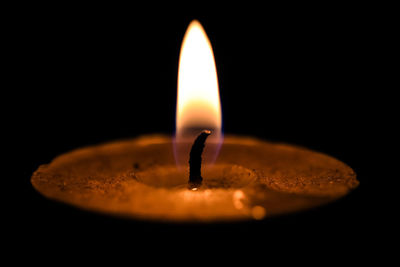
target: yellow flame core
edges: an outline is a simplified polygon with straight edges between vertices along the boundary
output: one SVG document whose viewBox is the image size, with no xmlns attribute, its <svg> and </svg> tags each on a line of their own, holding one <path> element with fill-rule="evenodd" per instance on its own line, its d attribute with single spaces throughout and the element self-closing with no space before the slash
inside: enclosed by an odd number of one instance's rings
<svg viewBox="0 0 400 267">
<path fill-rule="evenodd" d="M 213 52 L 211 44 L 202 26 L 198 21 L 194 20 L 190 24 L 185 34 L 182 45 L 180 55 L 178 75 L 178 88 L 176 122 L 176 130 L 177 136 L 182 136 L 184 131 L 189 128 L 206 129 L 212 130 L 214 136 L 219 136 L 221 129 L 221 110 L 217 74 Z"/>
</svg>

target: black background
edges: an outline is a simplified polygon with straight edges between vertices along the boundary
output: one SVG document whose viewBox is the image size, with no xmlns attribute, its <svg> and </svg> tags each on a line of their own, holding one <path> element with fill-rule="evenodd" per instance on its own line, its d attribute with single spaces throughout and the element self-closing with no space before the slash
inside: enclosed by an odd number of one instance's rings
<svg viewBox="0 0 400 267">
<path fill-rule="evenodd" d="M 351 254 L 355 248 L 368 251 L 371 238 L 379 235 L 374 226 L 377 221 L 385 220 L 385 214 L 370 216 L 374 201 L 370 196 L 374 183 L 373 152 L 376 144 L 370 141 L 374 134 L 370 122 L 377 116 L 370 104 L 378 78 L 372 75 L 375 17 L 359 6 L 309 6 L 301 5 L 224 7 L 217 10 L 215 6 L 198 3 L 198 8 L 151 7 L 94 5 L 82 6 L 39 6 L 25 7 L 13 22 L 20 30 L 14 33 L 14 66 L 18 73 L 13 80 L 13 96 L 18 102 L 15 113 L 18 119 L 11 120 L 11 126 L 18 141 L 14 143 L 18 166 L 13 173 L 20 189 L 14 195 L 13 233 L 17 236 L 16 249 L 22 245 L 32 250 L 39 243 L 46 243 L 46 249 L 66 244 L 79 247 L 81 251 L 90 248 L 123 247 L 136 258 L 143 248 L 148 252 L 157 251 L 174 251 L 179 258 L 182 254 L 196 258 L 232 250 L 243 251 L 258 248 L 254 254 L 271 257 L 270 249 L 285 251 L 289 248 L 309 250 L 328 257 Z M 46 199 L 34 191 L 30 183 L 30 175 L 41 164 L 47 163 L 60 154 L 82 146 L 117 139 L 158 132 L 170 134 L 174 133 L 177 72 L 180 47 L 186 28 L 192 19 L 198 19 L 203 25 L 213 45 L 219 81 L 225 133 L 231 133 L 255 136 L 268 140 L 297 144 L 334 156 L 351 166 L 357 172 L 361 185 L 353 193 L 332 204 L 307 212 L 251 223 L 204 225 L 170 225 L 131 221 L 84 212 Z"/>
</svg>

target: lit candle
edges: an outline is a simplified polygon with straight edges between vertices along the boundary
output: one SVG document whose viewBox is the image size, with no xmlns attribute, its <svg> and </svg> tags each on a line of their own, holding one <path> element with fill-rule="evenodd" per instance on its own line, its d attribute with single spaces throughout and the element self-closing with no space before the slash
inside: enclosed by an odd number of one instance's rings
<svg viewBox="0 0 400 267">
<path fill-rule="evenodd" d="M 266 217 L 306 209 L 330 202 L 345 195 L 358 185 L 354 171 L 345 164 L 329 156 L 303 148 L 290 145 L 272 143 L 249 137 L 222 136 L 222 119 L 217 76 L 212 48 L 205 32 L 199 22 L 193 21 L 189 26 L 184 38 L 181 50 L 178 77 L 178 91 L 176 133 L 174 137 L 159 135 L 148 135 L 131 140 L 119 141 L 78 149 L 55 158 L 50 164 L 41 166 L 32 176 L 32 184 L 42 194 L 49 198 L 73 205 L 83 209 L 138 219 L 166 221 L 205 222 L 262 219 Z"/>
</svg>

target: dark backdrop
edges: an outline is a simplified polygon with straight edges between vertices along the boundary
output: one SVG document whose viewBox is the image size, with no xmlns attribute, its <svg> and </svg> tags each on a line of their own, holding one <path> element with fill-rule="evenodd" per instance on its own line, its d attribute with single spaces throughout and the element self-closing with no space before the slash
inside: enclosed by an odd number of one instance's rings
<svg viewBox="0 0 400 267">
<path fill-rule="evenodd" d="M 179 236 L 185 239 L 193 235 L 201 241 L 218 239 L 248 244 L 257 239 L 268 240 L 281 246 L 302 246 L 307 240 L 316 244 L 339 243 L 347 249 L 365 242 L 365 219 L 369 211 L 368 187 L 373 183 L 373 175 L 368 166 L 372 144 L 364 145 L 371 136 L 367 124 L 374 116 L 367 104 L 371 98 L 369 89 L 374 87 L 376 82 L 370 72 L 373 55 L 366 56 L 371 49 L 373 17 L 365 15 L 361 6 L 253 6 L 209 12 L 189 8 L 185 11 L 165 8 L 161 14 L 137 7 L 113 7 L 93 5 L 89 6 L 25 7 L 22 20 L 16 20 L 20 30 L 15 43 L 16 63 L 20 71 L 14 81 L 14 92 L 18 102 L 19 119 L 12 122 L 16 137 L 20 140 L 18 151 L 23 163 L 16 176 L 22 190 L 18 190 L 17 201 L 20 206 L 17 226 L 22 230 L 21 238 L 44 239 L 51 244 L 60 240 L 78 241 L 82 237 L 106 243 L 118 243 L 120 239 L 136 240 L 130 246 L 152 246 L 154 240 L 168 245 L 169 239 Z M 357 172 L 361 185 L 356 191 L 336 203 L 308 212 L 255 223 L 205 226 L 181 225 L 156 225 L 144 222 L 133 222 L 83 212 L 47 200 L 34 191 L 30 184 L 30 174 L 41 164 L 46 163 L 59 154 L 85 145 L 156 132 L 172 134 L 174 130 L 178 58 L 182 39 L 186 28 L 192 19 L 198 19 L 203 25 L 213 45 L 219 80 L 225 133 L 231 133 L 256 136 L 269 140 L 298 144 L 329 154 L 347 163 Z"/>
</svg>

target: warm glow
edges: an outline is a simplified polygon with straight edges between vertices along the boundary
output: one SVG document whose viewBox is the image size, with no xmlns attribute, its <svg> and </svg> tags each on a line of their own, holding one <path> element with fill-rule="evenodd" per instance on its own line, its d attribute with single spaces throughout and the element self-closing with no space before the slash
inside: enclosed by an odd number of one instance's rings
<svg viewBox="0 0 400 267">
<path fill-rule="evenodd" d="M 202 26 L 198 21 L 194 20 L 189 25 L 183 40 L 180 55 L 178 75 L 178 91 L 177 95 L 176 128 L 175 149 L 178 163 L 187 164 L 187 158 L 190 147 L 187 145 L 192 143 L 198 134 L 203 130 L 211 130 L 212 134 L 207 141 L 204 157 L 206 161 L 212 162 L 218 153 L 219 146 L 222 140 L 222 134 L 221 132 L 222 122 L 220 101 L 217 75 L 215 62 L 211 44 Z"/>
</svg>

